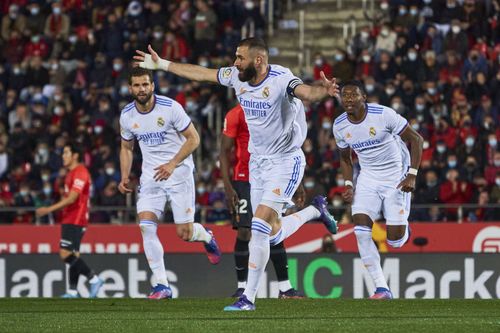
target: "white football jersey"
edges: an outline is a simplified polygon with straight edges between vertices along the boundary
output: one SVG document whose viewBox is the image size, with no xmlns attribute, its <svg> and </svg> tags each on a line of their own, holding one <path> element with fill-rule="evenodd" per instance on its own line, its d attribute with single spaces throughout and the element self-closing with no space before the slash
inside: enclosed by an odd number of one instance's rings
<svg viewBox="0 0 500 333">
<path fill-rule="evenodd" d="M 122 111 L 120 117 L 121 136 L 123 140 L 131 141 L 135 138 L 138 142 L 142 153 L 142 168 L 141 183 L 152 180 L 156 171 L 153 169 L 160 165 L 169 162 L 179 151 L 186 139 L 181 133 L 191 124 L 191 120 L 178 102 L 164 96 L 154 95 L 155 101 L 152 110 L 147 113 L 140 113 L 135 106 L 135 102 L 130 103 L 125 106 Z M 190 170 L 194 170 L 194 165 L 192 155 L 189 155 L 179 166 L 187 166 Z"/>
<path fill-rule="evenodd" d="M 358 157 L 360 168 L 360 177 L 376 181 L 389 182 L 398 182 L 406 172 L 410 162 L 410 155 L 405 143 L 401 140 L 400 135 L 408 125 L 408 121 L 398 114 L 393 109 L 377 104 L 368 103 L 366 106 L 367 113 L 364 119 L 358 123 L 352 123 L 348 118 L 347 113 L 344 113 L 337 117 L 333 126 L 333 133 L 338 147 L 344 149 L 349 147 L 355 151 Z"/>
<path fill-rule="evenodd" d="M 254 86 L 247 82 L 240 81 L 238 77 L 239 72 L 235 66 L 220 68 L 218 72 L 218 80 L 222 85 L 234 88 L 238 100 L 243 109 L 250 134 L 249 147 L 249 153 L 259 155 L 271 155 L 291 152 L 301 147 L 307 135 L 307 127 L 304 108 L 302 101 L 292 95 L 295 87 L 302 84 L 301 80 L 292 74 L 289 69 L 278 65 L 269 65 L 268 76 L 259 84 Z"/>
</svg>

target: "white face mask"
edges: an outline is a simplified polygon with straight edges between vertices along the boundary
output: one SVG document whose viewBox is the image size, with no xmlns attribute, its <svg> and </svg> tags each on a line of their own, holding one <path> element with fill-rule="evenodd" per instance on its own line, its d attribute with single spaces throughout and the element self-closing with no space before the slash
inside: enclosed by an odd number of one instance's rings
<svg viewBox="0 0 500 333">
<path fill-rule="evenodd" d="M 385 88 L 385 91 L 387 95 L 391 96 L 395 93 L 395 89 L 391 88 L 387 88 L 386 90 Z"/>
<path fill-rule="evenodd" d="M 114 71 L 121 71 L 121 70 L 123 67 L 123 65 L 119 63 L 114 63 L 113 66 Z"/>
<path fill-rule="evenodd" d="M 315 61 L 315 65 L 318 66 L 322 66 L 323 64 L 323 60 L 321 59 L 316 59 Z"/>
<path fill-rule="evenodd" d="M 371 57 L 368 55 L 363 55 L 362 58 L 363 62 L 366 63 L 370 62 Z"/>
<path fill-rule="evenodd" d="M 424 141 L 423 144 L 423 148 L 424 150 L 429 148 L 429 142 L 428 141 Z"/>
<path fill-rule="evenodd" d="M 40 12 L 40 8 L 38 7 L 32 7 L 30 11 L 32 15 L 36 15 Z"/>
<path fill-rule="evenodd" d="M 344 186 L 345 182 L 346 181 L 342 178 L 338 178 L 340 179 L 337 179 L 337 185 L 340 186 Z"/>
<path fill-rule="evenodd" d="M 380 8 L 383 10 L 387 10 L 389 7 L 388 3 L 384 2 L 382 4 L 381 2 Z"/>
<path fill-rule="evenodd" d="M 375 87 L 374 86 L 373 84 L 367 84 L 365 87 L 366 91 L 369 93 L 373 92 Z"/>
<path fill-rule="evenodd" d="M 77 36 L 75 35 L 70 35 L 68 39 L 71 44 L 75 44 L 77 41 Z"/>
<path fill-rule="evenodd" d="M 94 132 L 97 134 L 99 134 L 103 132 L 103 127 L 101 126 L 95 126 L 94 128 Z"/>
<path fill-rule="evenodd" d="M 159 38 L 160 40 L 163 35 L 163 33 L 159 31 L 157 31 L 153 33 L 154 38 L 158 40 Z"/>
<path fill-rule="evenodd" d="M 330 129 L 331 127 L 331 123 L 329 122 L 323 122 L 322 124 L 322 128 L 325 129 Z"/>
<path fill-rule="evenodd" d="M 167 94 L 169 90 L 169 87 L 160 87 L 159 89 L 162 94 Z"/>
<path fill-rule="evenodd" d="M 466 137 L 465 143 L 467 147 L 471 147 L 473 146 L 475 141 L 474 138 L 470 137 L 468 137 L 467 139 Z"/>
<path fill-rule="evenodd" d="M 314 185 L 315 185 L 313 181 L 306 181 L 308 182 L 304 182 L 304 186 L 306 189 L 310 189 L 314 187 Z"/>
<path fill-rule="evenodd" d="M 61 14 L 61 9 L 60 7 L 56 7 L 54 8 L 53 9 L 53 14 L 57 15 Z"/>
<path fill-rule="evenodd" d="M 396 103 L 392 103 L 391 105 L 392 109 L 396 110 L 397 111 L 400 107 L 401 106 L 400 103 L 394 102 Z"/>
<path fill-rule="evenodd" d="M 415 61 L 417 58 L 417 53 L 413 52 L 409 52 L 408 55 L 408 59 L 411 61 Z"/>
<path fill-rule="evenodd" d="M 435 95 L 437 91 L 436 88 L 428 88 L 427 91 L 430 95 Z"/>
<path fill-rule="evenodd" d="M 437 147 L 437 151 L 442 154 L 443 153 L 446 151 L 446 146 L 442 145 L 438 145 Z"/>
<path fill-rule="evenodd" d="M 58 116 L 62 115 L 63 111 L 62 113 L 62 108 L 60 107 L 55 107 L 54 110 L 54 114 Z"/>
<path fill-rule="evenodd" d="M 124 96 L 125 95 L 127 95 L 129 91 L 128 90 L 128 86 L 121 86 L 120 89 L 120 94 Z"/>
<path fill-rule="evenodd" d="M 500 186 L 500 178 L 496 178 L 495 182 L 497 186 Z"/>
<path fill-rule="evenodd" d="M 114 168 L 110 167 L 105 169 L 105 173 L 109 176 L 113 175 L 115 170 Z"/>
<path fill-rule="evenodd" d="M 493 147 L 496 147 L 497 143 L 497 139 L 495 138 L 490 138 L 488 141 L 489 145 Z"/>
<path fill-rule="evenodd" d="M 421 128 L 420 127 L 418 123 L 414 123 L 413 125 L 412 123 L 412 128 L 416 131 L 417 131 Z"/>
<path fill-rule="evenodd" d="M 52 191 L 53 190 L 49 187 L 44 187 L 43 189 L 43 193 L 46 195 L 50 195 Z"/>
<path fill-rule="evenodd" d="M 365 39 L 369 37 L 369 33 L 365 31 L 361 31 L 360 36 L 364 39 Z"/>
<path fill-rule="evenodd" d="M 342 206 L 342 200 L 334 199 L 333 201 L 332 199 L 332 204 L 334 207 L 338 207 Z"/>
<path fill-rule="evenodd" d="M 460 26 L 454 25 L 451 29 L 454 34 L 458 34 L 459 33 L 461 29 Z"/>
<path fill-rule="evenodd" d="M 494 160 L 494 166 L 496 167 L 500 167 L 500 160 Z"/>
<path fill-rule="evenodd" d="M 387 29 L 382 29 L 380 33 L 383 37 L 387 37 L 389 34 L 389 30 Z"/>
<path fill-rule="evenodd" d="M 335 56 L 335 60 L 338 61 L 342 61 L 344 59 L 344 55 L 342 54 L 336 54 Z"/>
<path fill-rule="evenodd" d="M 417 111 L 423 111 L 425 109 L 425 105 L 423 104 L 416 104 L 415 107 Z"/>
</svg>

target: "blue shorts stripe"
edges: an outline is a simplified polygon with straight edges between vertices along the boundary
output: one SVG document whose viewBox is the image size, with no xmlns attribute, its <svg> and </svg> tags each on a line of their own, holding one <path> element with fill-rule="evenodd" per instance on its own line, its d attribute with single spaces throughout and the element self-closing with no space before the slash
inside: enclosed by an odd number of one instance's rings
<svg viewBox="0 0 500 333">
<path fill-rule="evenodd" d="M 300 169 L 300 158 L 298 157 L 294 157 L 295 162 L 293 171 L 292 176 L 285 190 L 285 195 L 290 195 L 293 188 L 297 182 Z"/>
</svg>

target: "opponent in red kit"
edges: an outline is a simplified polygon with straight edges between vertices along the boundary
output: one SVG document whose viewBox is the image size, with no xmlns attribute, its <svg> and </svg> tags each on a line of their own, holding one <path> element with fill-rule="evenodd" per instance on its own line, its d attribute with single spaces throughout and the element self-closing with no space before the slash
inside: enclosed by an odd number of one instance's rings
<svg viewBox="0 0 500 333">
<path fill-rule="evenodd" d="M 248 151 L 248 144 L 250 136 L 243 111 L 239 104 L 226 114 L 221 143 L 220 162 L 221 172 L 224 183 L 227 202 L 233 221 L 233 228 L 237 230 L 237 236 L 234 249 L 238 287 L 233 297 L 240 297 L 244 290 L 248 273 L 249 252 L 248 248 L 251 235 L 251 226 L 253 214 L 250 196 L 249 169 L 250 155 Z M 283 241 L 271 247 L 270 256 L 274 266 L 279 284 L 279 298 L 302 298 L 303 294 L 292 288 L 288 276 L 287 256 Z M 231 161 L 233 161 L 233 173 L 231 182 Z"/>
<path fill-rule="evenodd" d="M 75 298 L 79 297 L 77 285 L 80 274 L 86 276 L 90 285 L 89 297 L 95 298 L 103 282 L 88 266 L 82 258 L 81 260 L 79 251 L 81 240 L 85 232 L 89 216 L 89 202 L 91 178 L 88 169 L 80 162 L 83 155 L 81 149 L 75 145 L 71 144 L 66 144 L 62 153 L 63 165 L 68 171 L 65 180 L 64 195 L 62 199 L 53 205 L 46 207 L 41 207 L 36 210 L 37 216 L 43 216 L 58 210 L 62 209 L 62 219 L 60 247 L 60 258 L 69 265 L 69 288 L 63 297 L 68 298 Z"/>
</svg>

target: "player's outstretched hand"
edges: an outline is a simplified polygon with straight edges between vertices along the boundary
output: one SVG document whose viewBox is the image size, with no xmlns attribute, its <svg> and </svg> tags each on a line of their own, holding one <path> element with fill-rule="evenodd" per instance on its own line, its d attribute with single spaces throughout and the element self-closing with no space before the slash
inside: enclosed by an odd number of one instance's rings
<svg viewBox="0 0 500 333">
<path fill-rule="evenodd" d="M 167 70 L 170 63 L 170 61 L 160 58 L 157 52 L 148 44 L 148 49 L 149 53 L 140 50 L 136 50 L 136 55 L 132 58 L 137 61 L 134 64 L 135 67 L 139 66 L 139 67 L 152 70 L 160 69 Z"/>
<path fill-rule="evenodd" d="M 323 87 L 325 87 L 327 91 L 328 95 L 333 96 L 331 97 L 339 98 L 340 94 L 339 86 L 338 86 L 336 82 L 336 78 L 332 78 L 331 80 L 327 79 L 323 71 L 321 71 L 320 74 L 322 82 Z"/>
<path fill-rule="evenodd" d="M 352 203 L 353 199 L 353 188 L 351 186 L 347 186 L 345 190 L 342 194 L 343 200 L 347 203 L 349 204 Z"/>
<path fill-rule="evenodd" d="M 412 175 L 413 174 L 408 174 L 399 184 L 397 187 L 399 189 L 404 192 L 410 192 L 414 191 L 415 187 L 416 180 L 416 176 Z"/>
<path fill-rule="evenodd" d="M 119 184 L 118 188 L 119 190 L 122 194 L 131 193 L 133 189 L 129 188 L 129 184 L 130 180 L 128 178 L 126 179 L 122 179 Z"/>
<path fill-rule="evenodd" d="M 165 164 L 163 164 L 153 169 L 156 171 L 156 172 L 154 176 L 154 180 L 157 181 L 161 181 L 166 180 L 171 176 L 174 171 L 176 166 L 174 163 L 169 162 Z"/>
</svg>

